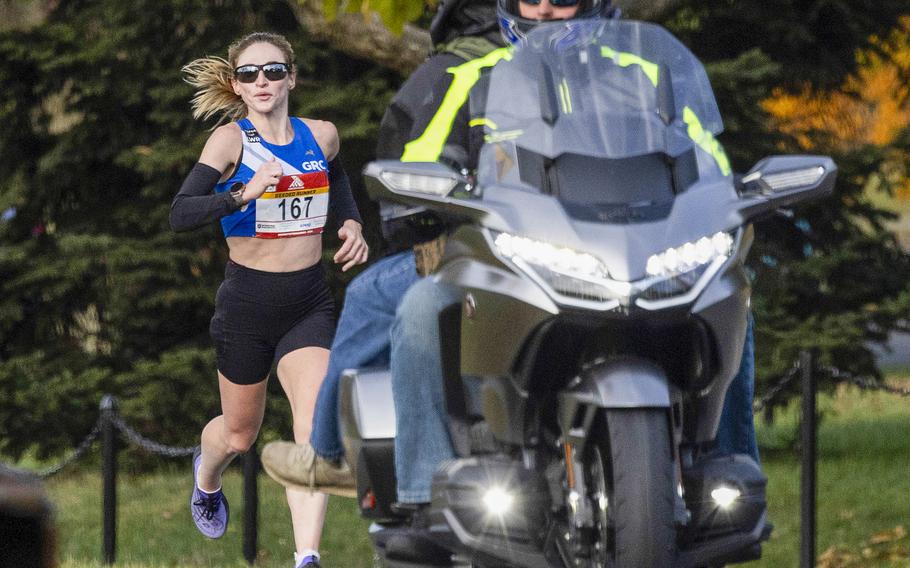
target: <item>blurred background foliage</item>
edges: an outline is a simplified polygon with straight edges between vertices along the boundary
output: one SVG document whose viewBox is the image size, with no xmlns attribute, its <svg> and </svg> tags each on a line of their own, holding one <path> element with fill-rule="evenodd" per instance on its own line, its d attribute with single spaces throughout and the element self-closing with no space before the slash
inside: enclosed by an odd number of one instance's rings
<svg viewBox="0 0 910 568">
<path fill-rule="evenodd" d="M 212 125 L 195 122 L 190 117 L 191 88 L 180 77 L 180 66 L 202 55 L 225 55 L 227 43 L 252 30 L 268 29 L 287 35 L 298 54 L 299 81 L 291 100 L 291 113 L 331 120 L 340 128 L 345 161 L 374 246 L 378 232 L 376 213 L 363 192 L 359 172 L 371 156 L 380 116 L 403 77 L 365 58 L 346 56 L 339 45 L 314 42 L 312 31 L 298 21 L 296 1 L 82 0 L 32 2 L 0 0 L 0 83 L 6 87 L 0 106 L 0 381 L 0 453 L 16 458 L 31 449 L 39 456 L 58 455 L 82 439 L 95 423 L 101 393 L 115 393 L 129 422 L 149 438 L 175 445 L 195 445 L 200 427 L 219 410 L 208 324 L 227 252 L 217 226 L 177 235 L 167 227 L 170 200 L 196 159 Z M 910 21 L 904 1 L 836 1 L 682 0 L 660 2 L 646 14 L 672 31 L 705 62 L 726 124 L 721 140 L 740 172 L 768 154 L 791 152 L 831 154 L 842 168 L 834 198 L 761 223 L 749 265 L 754 278 L 759 391 L 791 366 L 802 348 L 819 347 L 824 362 L 856 373 L 878 375 L 871 346 L 908 327 L 910 261 L 899 240 L 898 213 L 908 210 L 910 147 Z M 425 26 L 431 11 L 421 0 L 325 2 L 322 13 L 330 20 L 342 12 L 377 13 L 395 31 L 410 22 Z M 265 438 L 290 437 L 289 414 L 279 388 L 274 384 L 264 432 Z M 348 278 L 333 269 L 329 277 L 340 302 Z M 645 13 L 645 3 L 625 2 L 627 17 Z M 328 231 L 327 252 L 338 246 Z"/>
</svg>

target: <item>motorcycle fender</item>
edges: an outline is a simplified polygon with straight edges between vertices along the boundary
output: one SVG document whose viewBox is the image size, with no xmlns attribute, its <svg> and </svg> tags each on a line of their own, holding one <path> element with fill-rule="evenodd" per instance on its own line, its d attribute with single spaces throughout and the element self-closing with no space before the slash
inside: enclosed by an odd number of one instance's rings
<svg viewBox="0 0 910 568">
<path fill-rule="evenodd" d="M 669 408 L 671 404 L 670 400 L 669 381 L 665 371 L 655 363 L 646 359 L 634 357 L 623 357 L 602 362 L 588 368 L 582 373 L 571 387 L 562 393 L 561 398 L 566 402 L 573 401 L 577 404 L 602 408 L 631 408 L 658 407 Z"/>
</svg>

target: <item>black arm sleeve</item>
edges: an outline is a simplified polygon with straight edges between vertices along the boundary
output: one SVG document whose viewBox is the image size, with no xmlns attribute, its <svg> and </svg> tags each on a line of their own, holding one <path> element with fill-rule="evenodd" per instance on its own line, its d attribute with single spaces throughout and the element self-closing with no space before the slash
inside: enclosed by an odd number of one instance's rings
<svg viewBox="0 0 910 568">
<path fill-rule="evenodd" d="M 216 194 L 211 193 L 221 176 L 221 172 L 207 165 L 197 162 L 185 179 L 171 206 L 170 221 L 171 227 L 176 231 L 185 231 L 197 228 L 240 209 L 229 192 Z"/>
<path fill-rule="evenodd" d="M 343 224 L 346 220 L 351 219 L 363 225 L 356 203 L 354 199 L 349 179 L 344 169 L 339 154 L 329 162 L 330 203 L 330 207 L 339 225 Z"/>
</svg>

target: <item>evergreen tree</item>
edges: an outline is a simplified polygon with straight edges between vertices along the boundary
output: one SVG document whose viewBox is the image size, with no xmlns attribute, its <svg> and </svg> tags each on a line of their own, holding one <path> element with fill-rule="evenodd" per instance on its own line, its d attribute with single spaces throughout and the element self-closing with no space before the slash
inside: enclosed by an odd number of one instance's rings
<svg viewBox="0 0 910 568">
<path fill-rule="evenodd" d="M 371 156 L 378 121 L 398 78 L 366 62 L 353 60 L 309 41 L 284 2 L 147 0 L 125 3 L 114 0 L 74 1 L 56 4 L 43 24 L 31 30 L 0 33 L 0 79 L 8 86 L 0 112 L 0 211 L 4 211 L 0 231 L 0 452 L 15 456 L 35 444 L 43 455 L 70 447 L 90 431 L 102 392 L 120 396 L 123 411 L 144 433 L 167 443 L 194 445 L 201 426 L 219 411 L 214 361 L 208 329 L 227 251 L 218 226 L 176 235 L 168 228 L 169 203 L 196 159 L 212 125 L 194 122 L 190 115 L 191 88 L 181 81 L 180 67 L 192 59 L 211 54 L 224 56 L 231 40 L 261 28 L 286 34 L 298 54 L 299 80 L 290 102 L 291 114 L 329 119 L 339 126 L 344 157 L 351 179 L 357 184 L 361 165 Z M 290 435 L 287 406 L 281 395 L 271 397 L 273 424 L 285 438 Z M 329 229 L 325 246 L 332 251 L 338 243 Z M 329 270 L 334 284 L 339 284 L 337 272 Z"/>
<path fill-rule="evenodd" d="M 757 323 L 756 332 L 759 392 L 791 367 L 802 348 L 819 348 L 822 363 L 865 376 L 879 376 L 870 345 L 884 342 L 891 331 L 907 327 L 910 310 L 910 260 L 886 225 L 893 215 L 871 203 L 867 190 L 871 184 L 898 181 L 884 174 L 899 151 L 910 157 L 897 143 L 887 146 L 846 144 L 821 131 L 780 132 L 762 103 L 776 91 L 802 92 L 809 86 L 820 89 L 835 89 L 856 66 L 858 49 L 881 50 L 883 39 L 908 9 L 904 2 L 750 2 L 701 2 L 682 0 L 674 3 L 661 22 L 687 44 L 707 67 L 727 129 L 721 138 L 738 171 L 744 171 L 765 155 L 806 152 L 799 139 L 813 139 L 813 153 L 832 155 L 840 169 L 834 197 L 794 211 L 792 219 L 782 215 L 759 223 L 749 263 L 754 276 L 753 305 Z"/>
<path fill-rule="evenodd" d="M 377 124 L 398 78 L 368 62 L 352 59 L 308 39 L 295 20 L 298 0 L 277 1 L 221 0 L 217 3 L 188 0 L 74 0 L 52 4 L 45 21 L 31 30 L 0 32 L 0 76 L 6 95 L 0 107 L 0 364 L 0 452 L 15 456 L 35 445 L 42 455 L 68 448 L 88 432 L 96 416 L 101 392 L 119 395 L 125 415 L 145 433 L 165 442 L 189 446 L 206 420 L 218 412 L 214 360 L 207 328 L 227 251 L 217 226 L 177 235 L 166 226 L 170 201 L 213 125 L 193 122 L 189 110 L 190 88 L 181 81 L 179 67 L 198 56 L 224 54 L 231 39 L 261 28 L 286 34 L 298 52 L 300 75 L 291 100 L 291 113 L 333 120 L 340 128 L 345 162 L 363 208 L 359 168 L 371 156 Z M 754 304 L 758 325 L 759 377 L 769 378 L 789 368 L 801 347 L 820 346 L 825 362 L 859 373 L 876 373 L 868 346 L 907 322 L 909 262 L 884 224 L 889 217 L 865 197 L 869 184 L 894 182 L 885 166 L 910 153 L 910 130 L 889 147 L 817 145 L 815 152 L 834 154 L 841 171 L 835 198 L 759 224 L 750 266 L 755 273 Z M 894 26 L 905 0 L 793 2 L 673 0 L 659 19 L 706 63 L 727 128 L 721 138 L 739 171 L 745 170 L 765 155 L 799 150 L 798 141 L 777 131 L 762 103 L 778 88 L 799 92 L 807 84 L 826 89 L 838 85 L 855 64 L 854 51 Z M 281 396 L 270 398 L 271 435 L 289 435 L 287 415 Z M 407 13 L 416 18 L 423 0 L 403 0 Z M 343 287 L 336 271 L 329 274 L 338 291 Z M 368 234 L 376 231 L 374 215 L 368 217 Z M 375 4 L 388 13 L 393 4 Z"/>
</svg>

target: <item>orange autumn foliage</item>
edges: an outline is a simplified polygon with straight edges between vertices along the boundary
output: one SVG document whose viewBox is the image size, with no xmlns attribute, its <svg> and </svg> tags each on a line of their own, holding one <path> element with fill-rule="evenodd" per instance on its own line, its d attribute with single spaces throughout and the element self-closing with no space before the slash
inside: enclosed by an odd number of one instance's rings
<svg viewBox="0 0 910 568">
<path fill-rule="evenodd" d="M 869 49 L 857 53 L 857 71 L 847 77 L 841 86 L 833 91 L 815 91 L 808 84 L 795 94 L 780 88 L 774 90 L 771 97 L 762 101 L 762 108 L 772 117 L 773 127 L 790 136 L 806 151 L 848 151 L 870 144 L 884 147 L 893 143 L 898 135 L 910 127 L 910 16 L 904 16 L 897 27 L 885 38 L 872 37 L 872 42 L 882 53 Z M 910 200 L 910 180 L 906 180 L 898 196 Z"/>
</svg>

